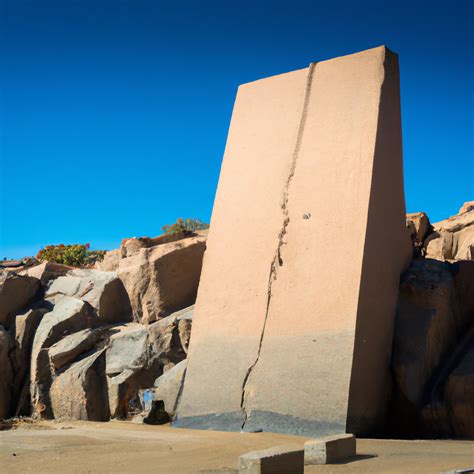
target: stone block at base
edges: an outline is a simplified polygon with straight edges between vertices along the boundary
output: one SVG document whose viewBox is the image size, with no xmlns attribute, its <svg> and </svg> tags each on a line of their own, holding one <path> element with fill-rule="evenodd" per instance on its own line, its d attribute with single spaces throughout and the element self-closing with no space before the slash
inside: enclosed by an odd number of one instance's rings
<svg viewBox="0 0 474 474">
<path fill-rule="evenodd" d="M 304 465 L 327 464 L 331 464 L 356 456 L 356 438 L 351 434 L 339 434 L 341 435 L 330 436 L 322 438 L 309 440 L 304 445 Z"/>
<path fill-rule="evenodd" d="M 303 474 L 304 470 L 304 452 L 303 448 L 296 446 L 281 446 L 259 451 L 253 451 L 240 456 L 239 461 L 239 474 Z"/>
</svg>

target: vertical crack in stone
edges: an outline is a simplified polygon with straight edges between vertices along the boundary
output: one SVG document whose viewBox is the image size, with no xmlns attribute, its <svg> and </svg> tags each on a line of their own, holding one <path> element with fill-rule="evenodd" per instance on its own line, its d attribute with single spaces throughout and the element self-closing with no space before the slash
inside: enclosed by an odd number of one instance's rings
<svg viewBox="0 0 474 474">
<path fill-rule="evenodd" d="M 260 336 L 258 349 L 256 357 L 253 363 L 248 369 L 243 381 L 240 406 L 244 414 L 244 420 L 240 428 L 243 430 L 248 418 L 248 413 L 245 406 L 246 387 L 253 370 L 257 364 L 259 360 L 269 312 L 272 294 L 272 287 L 273 283 L 277 278 L 277 270 L 279 266 L 283 266 L 283 261 L 281 253 L 281 249 L 284 243 L 284 238 L 287 232 L 287 228 L 290 220 L 288 208 L 289 192 L 290 186 L 295 173 L 296 165 L 301 145 L 307 117 L 310 99 L 312 81 L 315 67 L 317 63 L 311 63 L 309 67 L 306 82 L 304 101 L 301 117 L 298 126 L 297 137 L 295 147 L 291 157 L 291 162 L 288 176 L 284 188 L 282 196 L 281 208 L 283 215 L 283 221 L 281 229 L 278 236 L 277 246 L 274 257 L 271 263 L 268 280 L 266 312 Z"/>
</svg>

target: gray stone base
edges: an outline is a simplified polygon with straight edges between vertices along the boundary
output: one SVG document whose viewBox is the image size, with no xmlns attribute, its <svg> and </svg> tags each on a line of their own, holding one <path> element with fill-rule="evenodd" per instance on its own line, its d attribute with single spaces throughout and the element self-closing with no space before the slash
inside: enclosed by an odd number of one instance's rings
<svg viewBox="0 0 474 474">
<path fill-rule="evenodd" d="M 250 412 L 246 421 L 244 412 L 239 411 L 235 412 L 219 413 L 197 416 L 179 418 L 173 424 L 174 427 L 206 430 L 227 431 L 259 432 L 261 431 L 295 435 L 310 437 L 320 437 L 337 434 L 345 431 L 345 426 L 340 424 L 306 420 L 289 415 L 284 415 L 268 411 L 259 410 L 255 410 Z"/>
</svg>

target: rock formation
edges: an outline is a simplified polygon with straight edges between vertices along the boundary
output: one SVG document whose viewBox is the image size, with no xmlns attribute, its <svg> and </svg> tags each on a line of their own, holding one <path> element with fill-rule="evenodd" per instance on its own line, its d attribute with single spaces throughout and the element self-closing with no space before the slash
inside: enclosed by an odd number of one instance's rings
<svg viewBox="0 0 474 474">
<path fill-rule="evenodd" d="M 11 326 L 16 314 L 34 300 L 40 286 L 38 279 L 31 277 L 11 274 L 6 276 L 0 283 L 0 325 L 7 329 Z"/>
<path fill-rule="evenodd" d="M 187 361 L 183 360 L 177 364 L 161 376 L 155 381 L 153 390 L 151 390 L 151 399 L 148 407 L 145 406 L 144 412 L 140 415 L 144 422 L 148 424 L 161 424 L 169 421 L 175 418 L 177 408 L 182 389 Z"/>
<path fill-rule="evenodd" d="M 133 311 L 124 283 L 115 272 L 96 269 L 77 269 L 47 262 L 33 266 L 19 265 L 3 267 L 0 291 L 0 314 L 2 318 L 0 329 L 0 419 L 22 415 L 49 418 L 62 418 L 105 421 L 113 417 L 127 419 L 137 410 L 140 391 L 153 388 L 156 380 L 186 357 L 190 336 L 193 307 L 185 307 L 193 304 L 206 240 L 204 233 L 147 240 L 156 246 L 139 248 L 138 253 L 149 253 L 148 275 L 155 285 L 151 287 L 149 279 L 142 279 L 143 268 L 131 265 L 125 280 L 130 283 L 137 295 L 146 295 L 161 311 L 156 321 L 146 320 L 147 325 L 132 321 Z M 118 259 L 122 262 L 134 258 L 137 254 Z"/>
<path fill-rule="evenodd" d="M 416 248 L 424 247 L 425 252 L 417 255 L 401 280 L 392 356 L 392 364 L 394 379 L 393 403 L 390 414 L 391 422 L 387 432 L 392 436 L 415 437 L 474 437 L 474 394 L 473 390 L 474 370 L 473 355 L 474 347 L 474 262 L 472 254 L 461 249 L 474 248 L 474 206 L 470 202 L 463 204 L 459 214 L 433 225 L 433 231 L 424 233 L 413 242 Z M 412 230 L 410 222 L 413 215 L 407 215 L 407 227 Z"/>
<path fill-rule="evenodd" d="M 124 285 L 130 298 L 134 321 L 146 324 L 154 322 L 194 303 L 199 282 L 206 239 L 207 231 L 199 231 L 188 236 L 178 235 L 164 236 L 157 238 L 125 239 L 120 250 L 109 252 L 105 255 L 104 261 L 97 264 L 98 268 L 116 271 L 118 276 Z"/>
<path fill-rule="evenodd" d="M 474 260 L 474 206 L 473 202 L 466 202 L 461 208 L 458 214 L 440 222 L 433 224 L 433 232 L 424 242 L 424 250 L 426 257 L 442 260 Z"/>
<path fill-rule="evenodd" d="M 7 331 L 0 325 L 0 420 L 8 417 L 10 413 L 12 400 L 11 387 L 13 380 L 13 374 L 12 365 L 9 356 L 12 343 L 11 339 Z"/>
<path fill-rule="evenodd" d="M 55 418 L 59 419 L 64 418 L 81 420 L 102 421 L 108 421 L 110 417 L 107 400 L 107 394 L 105 378 L 105 357 L 104 350 L 100 350 L 72 364 L 65 370 L 56 377 L 51 387 L 50 394 L 52 406 L 52 411 Z"/>
<path fill-rule="evenodd" d="M 177 426 L 232 430 L 262 430 L 317 435 L 343 431 L 372 434 L 383 427 L 390 386 L 390 350 L 400 274 L 412 256 L 406 228 L 402 170 L 398 65 L 397 56 L 383 47 L 319 63 L 304 69 L 240 86 L 234 109 L 212 217 L 207 249 L 196 306 L 196 313 L 183 392 L 178 409 Z"/>
</svg>

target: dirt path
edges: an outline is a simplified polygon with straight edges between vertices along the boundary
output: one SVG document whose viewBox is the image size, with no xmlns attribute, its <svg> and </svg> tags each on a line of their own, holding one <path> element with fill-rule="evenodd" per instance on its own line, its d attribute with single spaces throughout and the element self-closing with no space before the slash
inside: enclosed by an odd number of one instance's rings
<svg viewBox="0 0 474 474">
<path fill-rule="evenodd" d="M 0 432 L 0 473 L 7 473 L 164 473 L 168 474 L 179 473 L 231 472 L 236 469 L 239 455 L 249 451 L 278 445 L 297 444 L 302 445 L 306 438 L 265 433 L 246 434 L 176 429 L 166 426 L 155 426 L 137 425 L 125 422 L 94 423 L 90 422 L 44 422 L 39 425 L 27 426 L 13 430 Z M 474 467 L 474 441 L 418 441 L 358 440 L 358 459 L 344 465 L 311 467 L 307 472 L 436 473 L 456 469 Z"/>
</svg>

